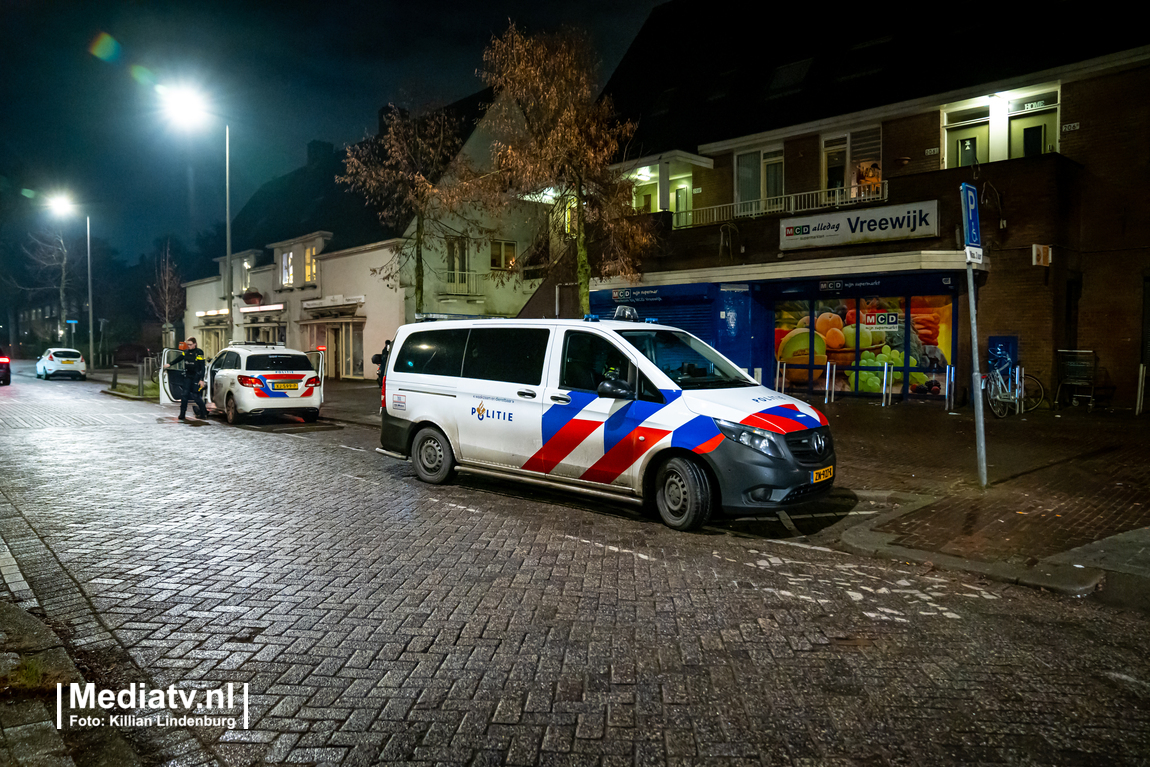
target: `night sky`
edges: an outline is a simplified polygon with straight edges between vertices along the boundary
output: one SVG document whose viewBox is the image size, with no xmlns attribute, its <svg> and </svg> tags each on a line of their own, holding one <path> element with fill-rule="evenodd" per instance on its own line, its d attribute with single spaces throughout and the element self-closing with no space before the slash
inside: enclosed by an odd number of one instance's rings
<svg viewBox="0 0 1150 767">
<path fill-rule="evenodd" d="M 224 124 L 231 125 L 232 217 L 262 183 L 305 164 L 307 142 L 318 138 L 342 146 L 376 131 L 378 108 L 389 101 L 448 102 L 479 90 L 483 48 L 513 20 L 530 33 L 573 23 L 589 30 L 604 66 L 599 80 L 604 83 L 658 0 L 551 2 L 508 0 L 499 3 L 402 1 L 311 3 L 198 0 L 194 2 L 57 2 L 53 0 L 0 0 L 0 173 L 12 177 L 18 169 L 41 195 L 67 191 L 78 204 L 82 215 L 91 215 L 93 236 L 104 239 L 128 262 L 150 249 L 155 238 L 174 233 L 192 245 L 194 234 L 224 220 Z M 154 83 L 195 86 L 209 98 L 214 119 L 193 131 L 175 128 L 161 109 Z"/>
</svg>

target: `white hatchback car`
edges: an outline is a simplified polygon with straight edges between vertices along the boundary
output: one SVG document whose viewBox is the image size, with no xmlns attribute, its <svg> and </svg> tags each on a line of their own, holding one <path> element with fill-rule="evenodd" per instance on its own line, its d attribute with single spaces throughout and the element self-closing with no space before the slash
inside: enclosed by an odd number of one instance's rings
<svg viewBox="0 0 1150 767">
<path fill-rule="evenodd" d="M 298 415 L 308 423 L 316 421 L 323 401 L 324 351 L 303 352 L 275 344 L 234 342 L 216 355 L 206 366 L 204 379 L 206 386 L 204 399 L 207 406 L 225 414 L 228 423 L 236 424 L 245 416 L 271 413 Z M 166 371 L 163 366 L 181 351 L 177 349 L 165 349 L 161 363 L 160 400 L 166 404 L 179 404 L 183 393 L 182 360 Z"/>
<path fill-rule="evenodd" d="M 36 363 L 36 377 L 46 379 L 61 376 L 67 376 L 81 380 L 86 380 L 86 364 L 81 352 L 75 349 L 67 348 L 48 348 L 38 359 Z"/>
</svg>

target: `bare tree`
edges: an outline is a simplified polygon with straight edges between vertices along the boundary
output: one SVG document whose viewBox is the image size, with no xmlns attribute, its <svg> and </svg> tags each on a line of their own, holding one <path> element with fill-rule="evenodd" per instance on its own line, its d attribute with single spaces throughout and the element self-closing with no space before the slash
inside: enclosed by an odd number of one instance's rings
<svg viewBox="0 0 1150 767">
<path fill-rule="evenodd" d="M 186 292 L 182 285 L 182 280 L 178 266 L 171 255 L 170 241 L 168 242 L 155 260 L 154 269 L 154 280 L 146 286 L 146 298 L 150 311 L 165 325 L 171 324 L 183 314 L 186 306 Z"/>
<path fill-rule="evenodd" d="M 424 309 L 424 249 L 430 240 L 457 237 L 475 240 L 490 236 L 491 229 L 483 217 L 491 197 L 485 186 L 487 182 L 461 153 L 460 121 L 446 109 L 428 109 L 413 114 L 390 103 L 384 133 L 347 148 L 346 174 L 336 179 L 363 194 L 376 209 L 383 225 L 402 230 L 414 224 L 414 231 L 397 250 L 393 259 L 372 272 L 385 279 L 395 278 L 409 264 L 413 265 L 415 312 L 422 313 Z"/>
<path fill-rule="evenodd" d="M 33 278 L 37 284 L 31 290 L 52 290 L 56 292 L 59 304 L 57 333 L 61 338 L 66 327 L 68 308 L 67 293 L 70 285 L 69 252 L 63 237 L 59 231 L 50 231 L 39 234 L 30 234 L 28 243 L 24 248 Z"/>
<path fill-rule="evenodd" d="M 540 196 L 556 203 L 546 234 L 551 242 L 573 242 L 581 309 L 589 313 L 589 284 L 592 276 L 638 278 L 642 256 L 655 245 L 655 236 L 647 218 L 634 216 L 632 183 L 612 167 L 636 125 L 617 120 L 609 98 L 598 98 L 594 75 L 596 64 L 587 35 L 570 29 L 558 34 L 525 36 L 513 23 L 502 36 L 493 40 L 483 55 L 486 67 L 481 76 L 494 90 L 494 104 L 488 113 L 492 118 L 494 168 L 518 197 Z"/>
</svg>

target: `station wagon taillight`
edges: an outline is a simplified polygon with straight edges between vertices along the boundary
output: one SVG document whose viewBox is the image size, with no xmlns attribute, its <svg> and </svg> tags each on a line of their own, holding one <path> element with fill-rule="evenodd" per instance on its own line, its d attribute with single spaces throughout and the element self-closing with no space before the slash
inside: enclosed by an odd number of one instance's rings
<svg viewBox="0 0 1150 767">
<path fill-rule="evenodd" d="M 306 381 L 305 386 L 314 387 L 318 387 L 320 384 L 319 378 L 317 376 L 313 376 Z"/>
<path fill-rule="evenodd" d="M 49 354 L 48 359 L 50 361 L 55 361 L 54 356 L 51 354 Z"/>
<path fill-rule="evenodd" d="M 381 376 L 381 409 L 386 409 L 386 376 Z"/>
<path fill-rule="evenodd" d="M 242 375 L 237 376 L 237 382 L 242 386 L 252 388 L 263 388 L 263 384 L 260 379 L 253 377 Z"/>
</svg>

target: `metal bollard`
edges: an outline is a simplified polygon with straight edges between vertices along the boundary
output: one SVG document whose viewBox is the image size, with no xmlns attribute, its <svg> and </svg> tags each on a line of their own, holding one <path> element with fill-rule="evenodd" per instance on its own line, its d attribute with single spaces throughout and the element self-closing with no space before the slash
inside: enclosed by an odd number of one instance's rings
<svg viewBox="0 0 1150 767">
<path fill-rule="evenodd" d="M 1025 402 L 1021 400 L 1023 395 L 1022 387 L 1026 382 L 1026 369 L 1020 365 L 1014 372 L 1018 377 L 1018 389 L 1013 390 L 1015 394 L 1014 403 L 1014 412 L 1021 415 L 1025 408 Z"/>
<path fill-rule="evenodd" d="M 786 379 L 786 373 L 787 363 L 783 362 L 781 365 L 781 370 L 782 374 L 781 377 L 780 386 L 777 390 L 781 393 L 785 393 Z"/>
<path fill-rule="evenodd" d="M 1143 410 L 1143 401 L 1145 392 L 1146 364 L 1140 364 L 1139 369 L 1138 382 L 1135 406 L 1135 416 L 1140 415 Z"/>
<path fill-rule="evenodd" d="M 114 392 L 118 384 L 118 366 L 112 365 L 112 375 L 111 390 Z"/>
<path fill-rule="evenodd" d="M 883 363 L 882 390 L 881 395 L 881 406 L 884 407 L 888 404 L 886 398 L 887 393 L 888 377 L 889 363 Z"/>
<path fill-rule="evenodd" d="M 837 375 L 837 363 L 830 362 L 828 361 L 825 375 L 824 390 L 824 405 L 829 402 L 834 403 L 835 383 L 835 379 Z"/>
<path fill-rule="evenodd" d="M 138 396 L 143 397 L 144 395 L 144 369 L 143 365 L 137 365 L 137 391 Z"/>
<path fill-rule="evenodd" d="M 946 409 L 949 411 L 953 410 L 954 392 L 953 380 L 954 374 L 954 365 L 949 365 L 945 367 L 944 376 L 944 401 Z"/>
</svg>

